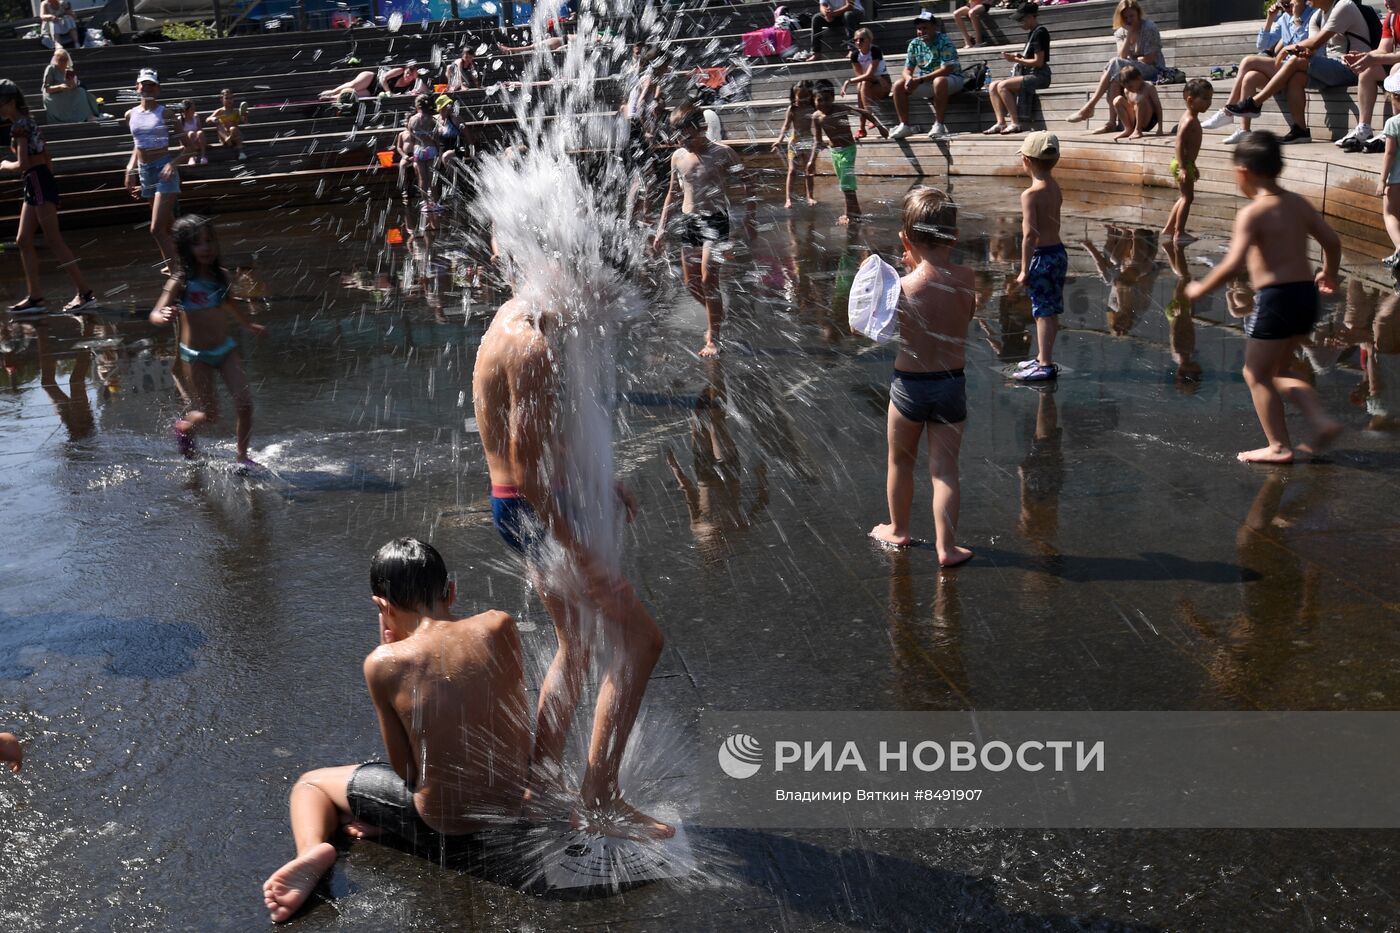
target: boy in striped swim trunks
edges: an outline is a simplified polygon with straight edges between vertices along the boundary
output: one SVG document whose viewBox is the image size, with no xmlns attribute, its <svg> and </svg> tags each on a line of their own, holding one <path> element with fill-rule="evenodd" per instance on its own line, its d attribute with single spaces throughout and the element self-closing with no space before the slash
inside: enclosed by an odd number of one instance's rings
<svg viewBox="0 0 1400 933">
<path fill-rule="evenodd" d="M 824 133 L 829 143 L 833 169 L 845 198 L 846 211 L 837 221 L 841 226 L 861 220 L 861 210 L 856 194 L 857 183 L 855 171 L 856 143 L 849 125 L 849 115 L 856 114 L 875 125 L 882 137 L 888 137 L 888 130 L 873 113 L 863 109 L 835 103 L 835 84 L 829 80 L 824 79 L 816 82 L 816 110 L 812 118 L 813 146 L 807 167 L 810 175 L 815 171 L 817 153 Z"/>
</svg>

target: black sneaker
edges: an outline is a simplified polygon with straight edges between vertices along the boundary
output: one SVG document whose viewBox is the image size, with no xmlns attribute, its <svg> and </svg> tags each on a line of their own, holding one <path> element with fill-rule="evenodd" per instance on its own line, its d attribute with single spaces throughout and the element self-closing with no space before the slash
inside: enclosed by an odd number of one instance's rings
<svg viewBox="0 0 1400 933">
<path fill-rule="evenodd" d="M 1361 153 L 1364 149 L 1365 143 L 1359 140 L 1354 136 L 1348 136 L 1337 143 L 1338 147 L 1343 151 L 1349 153 Z"/>
<path fill-rule="evenodd" d="M 1297 127 L 1295 126 L 1284 136 L 1279 139 L 1281 144 L 1304 143 L 1311 143 L 1312 139 L 1310 129 L 1305 127 Z"/>
<path fill-rule="evenodd" d="M 1367 140 L 1363 146 L 1363 152 L 1370 154 L 1382 154 L 1385 150 L 1385 136 L 1374 136 Z"/>
<path fill-rule="evenodd" d="M 1262 111 L 1260 105 L 1252 98 L 1247 98 L 1235 104 L 1226 104 L 1224 109 L 1228 112 L 1236 116 L 1247 116 L 1251 117 L 1261 115 Z"/>
</svg>

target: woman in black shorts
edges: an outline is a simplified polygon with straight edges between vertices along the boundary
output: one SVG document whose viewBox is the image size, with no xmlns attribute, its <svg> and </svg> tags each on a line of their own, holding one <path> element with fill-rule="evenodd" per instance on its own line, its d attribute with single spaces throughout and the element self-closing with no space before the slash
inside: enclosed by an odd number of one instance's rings
<svg viewBox="0 0 1400 933">
<path fill-rule="evenodd" d="M 23 198 L 16 240 L 26 281 L 27 293 L 25 299 L 7 308 L 11 314 L 40 314 L 46 311 L 41 282 L 35 238 L 36 232 L 41 229 L 47 245 L 76 286 L 77 295 L 62 308 L 66 312 L 78 311 L 93 303 L 94 296 L 82 275 L 75 257 L 62 238 L 57 213 L 59 194 L 51 168 L 51 159 L 40 131 L 30 113 L 23 95 L 15 82 L 0 78 L 0 118 L 11 122 L 10 143 L 16 157 L 13 161 L 0 162 L 0 170 L 20 172 L 23 179 Z"/>
</svg>

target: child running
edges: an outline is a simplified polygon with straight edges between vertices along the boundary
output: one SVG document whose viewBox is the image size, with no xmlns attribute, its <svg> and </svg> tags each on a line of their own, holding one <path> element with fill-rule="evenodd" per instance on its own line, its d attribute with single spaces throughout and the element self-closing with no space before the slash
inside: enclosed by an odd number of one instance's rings
<svg viewBox="0 0 1400 933">
<path fill-rule="evenodd" d="M 824 135 L 831 145 L 830 154 L 834 172 L 844 196 L 846 212 L 836 222 L 842 226 L 862 219 L 861 209 L 856 195 L 857 185 L 855 170 L 856 144 L 849 125 L 849 114 L 858 114 L 865 121 L 873 123 L 883 138 L 888 138 L 889 132 L 883 123 L 869 110 L 835 103 L 835 85 L 829 80 L 823 79 L 816 82 L 816 111 L 812 117 L 813 148 L 809 158 L 807 171 L 811 176 L 815 171 L 817 151 Z"/>
<path fill-rule="evenodd" d="M 37 232 L 42 231 L 46 244 L 74 283 L 77 293 L 62 309 L 66 314 L 80 311 L 95 302 L 94 295 L 82 274 L 76 258 L 62 237 L 58 219 L 59 192 L 51 168 L 51 158 L 41 131 L 31 115 L 23 94 L 15 83 L 7 79 L 0 79 L 0 119 L 10 121 L 10 139 L 16 159 L 0 162 L 0 170 L 20 172 L 24 188 L 16 237 L 26 284 L 26 298 L 8 308 L 11 315 L 43 314 L 46 310 L 35 240 Z"/>
<path fill-rule="evenodd" d="M 453 837 L 505 824 L 520 814 L 531 746 L 520 639 L 513 619 L 497 610 L 458 620 L 451 610 L 456 594 L 441 555 L 430 545 L 410 537 L 386 543 L 372 559 L 369 578 L 377 609 L 380 644 L 363 662 L 364 679 L 378 718 L 387 760 L 305 772 L 296 782 L 290 796 L 290 817 L 297 855 L 269 877 L 262 888 L 272 922 L 284 922 L 296 914 L 338 857 L 331 839 L 340 827 L 353 838 L 372 838 L 385 833 L 422 851 L 442 855 Z"/>
<path fill-rule="evenodd" d="M 1394 269 L 1400 264 L 1400 74 L 1387 76 L 1383 86 L 1389 98 L 1393 116 L 1388 119 L 1384 125 L 1385 152 L 1382 171 L 1383 185 L 1383 216 L 1386 229 L 1395 250 L 1381 262 L 1384 266 Z"/>
<path fill-rule="evenodd" d="M 937 555 L 942 567 L 955 567 L 973 558 L 973 551 L 955 543 L 961 489 L 958 462 L 966 414 L 966 395 L 964 371 L 965 341 L 974 310 L 975 277 L 971 269 L 953 263 L 950 251 L 956 240 L 957 210 L 941 190 L 916 187 L 906 196 L 900 237 L 909 274 L 899 279 L 902 298 L 897 315 L 900 341 L 891 388 L 887 420 L 888 459 L 887 490 L 890 522 L 873 527 L 869 535 L 879 542 L 900 547 L 911 544 L 910 527 L 915 469 L 921 436 L 927 431 Z"/>
<path fill-rule="evenodd" d="M 681 143 L 672 154 L 670 179 L 652 249 L 659 252 L 665 240 L 667 224 L 678 188 L 682 199 L 681 250 L 683 278 L 692 294 L 706 309 L 707 326 L 701 358 L 719 354 L 718 337 L 724 314 L 720 282 L 720 267 L 714 252 L 730 235 L 729 200 L 726 188 L 732 176 L 739 175 L 745 190 L 747 222 L 752 223 L 757 211 L 751 179 L 735 149 L 707 138 L 703 112 L 692 104 L 676 108 L 669 119 L 671 128 L 681 135 Z"/>
<path fill-rule="evenodd" d="M 1023 170 L 1032 178 L 1032 183 L 1021 195 L 1023 237 L 1022 242 L 1022 269 L 1016 281 L 1029 293 L 1036 328 L 1037 356 L 1019 363 L 1011 378 L 1024 382 L 1039 382 L 1056 379 L 1059 371 L 1053 356 L 1058 327 L 1058 316 L 1064 311 L 1064 290 L 1068 266 L 1068 255 L 1060 239 L 1062 192 L 1052 174 L 1060 153 L 1058 137 L 1046 132 L 1035 132 L 1027 137 L 1021 149 Z"/>
<path fill-rule="evenodd" d="M 803 175 L 807 206 L 815 206 L 817 202 L 814 196 L 814 177 L 808 169 L 808 162 L 813 148 L 812 127 L 812 117 L 815 112 L 813 86 L 811 80 L 802 80 L 795 83 L 790 90 L 790 103 L 777 139 L 771 148 L 775 153 L 785 146 L 788 158 L 788 167 L 785 190 L 785 208 L 791 209 L 793 205 L 792 192 L 796 174 L 800 171 Z"/>
<path fill-rule="evenodd" d="M 1251 202 L 1237 214 L 1230 251 L 1203 279 L 1187 286 L 1185 296 L 1193 303 L 1221 286 L 1246 267 L 1255 293 L 1254 311 L 1245 320 L 1244 331 L 1248 338 L 1243 373 L 1268 446 L 1238 453 L 1239 461 L 1284 464 L 1293 462 L 1295 450 L 1312 453 L 1324 450 L 1344 428 L 1326 413 L 1314 388 L 1288 372 L 1300 344 L 1311 334 L 1320 312 L 1319 294 L 1330 294 L 1336 290 L 1341 250 L 1340 238 L 1306 199 L 1282 188 L 1277 180 L 1284 167 L 1279 138 L 1268 132 L 1251 132 L 1238 143 L 1233 155 L 1236 183 Z M 1301 410 L 1313 431 L 1312 445 L 1292 445 L 1282 402 L 1285 397 Z M 1308 253 L 1308 236 L 1318 241 L 1323 253 L 1323 268 L 1315 274 Z"/>
<path fill-rule="evenodd" d="M 1169 166 L 1181 194 L 1170 213 L 1162 235 L 1168 240 L 1177 242 L 1190 241 L 1186 226 L 1194 199 L 1194 185 L 1200 174 L 1195 163 L 1201 148 L 1203 133 L 1200 115 L 1210 108 L 1214 87 L 1205 79 L 1197 78 L 1187 81 L 1182 91 L 1186 109 L 1177 124 L 1175 154 Z"/>
<path fill-rule="evenodd" d="M 238 161 L 246 161 L 247 157 L 242 147 L 243 139 L 240 127 L 249 122 L 246 103 L 240 107 L 235 107 L 232 89 L 223 89 L 220 96 L 220 107 L 207 118 L 206 122 L 215 125 L 220 144 L 225 147 L 232 148 Z"/>
<path fill-rule="evenodd" d="M 169 280 L 149 318 L 154 324 L 166 324 L 179 318 L 179 356 L 184 365 L 193 408 L 173 424 L 180 453 L 189 460 L 196 455 L 195 432 L 204 424 L 218 421 L 218 402 L 214 386 L 215 375 L 220 373 L 234 401 L 236 412 L 236 472 L 245 475 L 262 469 L 247 455 L 253 415 L 252 399 L 236 340 L 229 333 L 229 315 L 256 337 L 266 332 L 264 326 L 253 322 L 246 311 L 236 306 L 249 301 L 231 296 L 229 278 L 220 261 L 219 246 L 213 221 L 197 215 L 187 215 L 176 222 L 172 232 L 181 272 Z"/>
<path fill-rule="evenodd" d="M 181 157 L 188 156 L 188 165 L 207 164 L 206 148 L 201 121 L 192 99 L 185 99 L 182 103 L 182 110 L 177 123 L 181 138 Z"/>
</svg>

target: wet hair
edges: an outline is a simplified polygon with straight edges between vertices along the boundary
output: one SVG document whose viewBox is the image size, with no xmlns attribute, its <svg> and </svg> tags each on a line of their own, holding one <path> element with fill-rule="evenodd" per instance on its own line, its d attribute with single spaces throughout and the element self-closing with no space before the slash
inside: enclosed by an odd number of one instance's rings
<svg viewBox="0 0 1400 933">
<path fill-rule="evenodd" d="M 448 576 L 445 564 L 440 554 L 432 545 L 410 536 L 391 541 L 382 546 L 372 559 L 370 570 L 370 582 L 372 594 L 385 600 L 397 609 L 425 611 L 438 602 L 446 600 L 448 591 Z"/>
<path fill-rule="evenodd" d="M 701 127 L 705 125 L 704 115 L 702 109 L 692 104 L 688 103 L 675 108 L 669 116 L 668 121 L 673 129 L 679 131 L 693 127 Z"/>
<path fill-rule="evenodd" d="M 181 284 L 187 283 L 191 277 L 199 276 L 206 271 L 201 269 L 194 253 L 194 248 L 201 235 L 207 232 L 209 236 L 216 237 L 217 233 L 212 219 L 196 214 L 188 214 L 175 221 L 171 229 L 171 234 L 181 266 Z M 220 288 L 228 287 L 228 275 L 216 257 L 213 267 L 207 271 L 210 279 L 217 283 Z"/>
<path fill-rule="evenodd" d="M 430 96 L 426 94 L 418 94 L 414 100 L 414 106 L 416 110 L 422 111 L 427 113 L 431 113 L 432 105 L 432 100 Z"/>
<path fill-rule="evenodd" d="M 1234 164 L 1242 167 L 1251 174 L 1268 179 L 1276 179 L 1283 172 L 1283 157 L 1279 139 L 1273 134 L 1267 131 L 1255 131 L 1246 134 L 1236 146 L 1232 155 Z"/>
<path fill-rule="evenodd" d="M 1145 21 L 1147 17 L 1141 5 L 1140 0 L 1120 0 L 1114 11 L 1112 19 L 1112 23 L 1115 29 L 1123 28 L 1124 24 L 1124 19 L 1123 14 L 1129 10 L 1136 10 L 1139 18 L 1139 22 Z"/>
<path fill-rule="evenodd" d="M 813 82 L 807 79 L 803 79 L 793 84 L 790 90 L 790 106 L 796 106 L 798 95 L 800 91 L 805 91 L 815 96 Z"/>
<path fill-rule="evenodd" d="M 1118 76 L 1120 84 L 1125 85 L 1134 80 L 1141 80 L 1143 76 L 1140 70 L 1136 66 L 1128 65 L 1121 69 Z"/>
<path fill-rule="evenodd" d="M 835 85 L 830 79 L 820 79 L 813 82 L 814 95 L 820 95 L 828 93 L 835 95 Z"/>
<path fill-rule="evenodd" d="M 24 116 L 29 116 L 29 110 L 24 95 L 16 83 L 8 79 L 0 79 L 0 102 L 9 100 L 14 102 L 19 113 Z"/>
<path fill-rule="evenodd" d="M 1187 81 L 1183 88 L 1183 100 L 1196 99 L 1213 94 L 1213 86 L 1210 81 L 1203 78 L 1194 78 Z"/>
<path fill-rule="evenodd" d="M 912 244 L 929 248 L 952 245 L 956 241 L 957 209 L 955 204 L 942 189 L 921 186 L 911 189 L 906 195 L 904 201 L 902 231 Z"/>
</svg>

